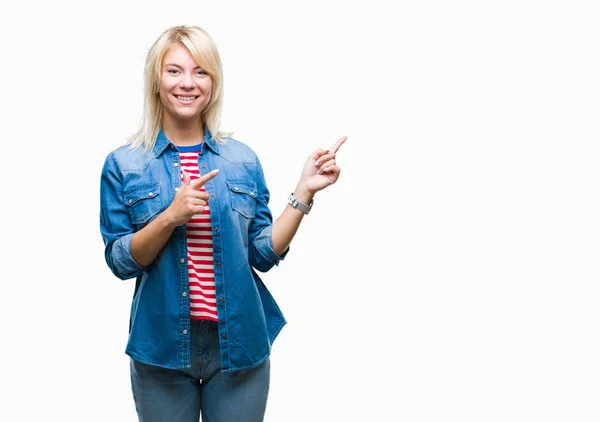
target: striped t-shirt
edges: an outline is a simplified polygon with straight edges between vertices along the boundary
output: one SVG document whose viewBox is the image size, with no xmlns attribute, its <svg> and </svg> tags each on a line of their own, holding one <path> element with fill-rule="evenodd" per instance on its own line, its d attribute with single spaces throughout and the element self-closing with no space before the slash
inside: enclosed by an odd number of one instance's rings
<svg viewBox="0 0 600 422">
<path fill-rule="evenodd" d="M 187 251 L 189 286 L 190 312 L 191 319 L 206 319 L 218 322 L 216 306 L 216 294 L 215 287 L 212 230 L 209 204 L 208 202 L 203 213 L 194 215 L 186 224 L 187 240 Z M 198 164 L 198 156 L 201 149 L 201 145 L 185 147 L 179 146 L 181 167 L 181 176 L 183 182 L 183 171 L 188 173 L 191 181 L 198 179 L 200 175 Z M 200 191 L 205 191 L 203 186 Z"/>
</svg>

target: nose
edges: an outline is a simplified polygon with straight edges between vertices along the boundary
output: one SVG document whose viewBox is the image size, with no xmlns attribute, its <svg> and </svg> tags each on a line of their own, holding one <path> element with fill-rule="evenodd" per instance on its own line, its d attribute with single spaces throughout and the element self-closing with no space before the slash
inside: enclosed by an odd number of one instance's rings
<svg viewBox="0 0 600 422">
<path fill-rule="evenodd" d="M 180 82 L 180 88 L 189 90 L 194 88 L 195 86 L 193 78 L 191 74 L 187 73 L 183 73 Z"/>
</svg>

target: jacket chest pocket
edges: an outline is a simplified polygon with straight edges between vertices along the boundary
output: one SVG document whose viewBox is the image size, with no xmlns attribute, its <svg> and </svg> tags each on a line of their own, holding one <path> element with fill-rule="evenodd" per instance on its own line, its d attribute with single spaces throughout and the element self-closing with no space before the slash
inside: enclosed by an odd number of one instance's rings
<svg viewBox="0 0 600 422">
<path fill-rule="evenodd" d="M 160 183 L 150 183 L 132 188 L 124 192 L 124 201 L 131 217 L 132 223 L 138 225 L 147 223 L 161 210 L 160 197 Z"/>
<path fill-rule="evenodd" d="M 257 185 L 253 182 L 249 180 L 227 180 L 227 184 L 229 188 L 229 192 L 231 201 L 231 205 L 233 209 L 245 217 L 250 219 L 255 217 L 256 207 Z"/>
</svg>

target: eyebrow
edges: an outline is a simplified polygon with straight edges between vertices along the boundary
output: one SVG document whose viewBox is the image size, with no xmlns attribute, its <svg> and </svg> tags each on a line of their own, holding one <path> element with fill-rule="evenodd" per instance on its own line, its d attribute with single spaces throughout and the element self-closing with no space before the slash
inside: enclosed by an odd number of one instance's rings
<svg viewBox="0 0 600 422">
<path fill-rule="evenodd" d="M 177 67 L 178 68 L 183 69 L 182 67 L 176 64 L 172 63 L 168 63 L 164 65 L 165 68 L 169 66 Z M 200 66 L 196 66 L 194 69 L 194 70 L 199 69 L 204 69 Z"/>
</svg>

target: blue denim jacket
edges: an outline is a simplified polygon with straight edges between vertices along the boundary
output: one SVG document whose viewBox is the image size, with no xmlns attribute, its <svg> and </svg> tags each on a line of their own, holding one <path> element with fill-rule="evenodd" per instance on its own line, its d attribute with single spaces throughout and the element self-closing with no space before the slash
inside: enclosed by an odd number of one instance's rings
<svg viewBox="0 0 600 422">
<path fill-rule="evenodd" d="M 140 265 L 131 257 L 130 246 L 133 235 L 156 217 L 170 205 L 181 182 L 179 152 L 161 130 L 152 152 L 146 153 L 142 147 L 134 150 L 124 145 L 108 154 L 103 167 L 101 181 L 100 227 L 105 246 L 105 259 L 112 272 L 120 279 L 137 278 L 130 314 L 129 336 L 125 353 L 140 362 L 173 369 L 190 367 L 190 319 L 186 232 L 186 225 L 178 226 L 153 263 L 146 267 Z M 254 152 L 244 144 L 228 137 L 225 143 L 215 143 L 207 130 L 199 156 L 199 168 L 202 175 L 218 168 L 220 173 L 206 184 L 211 212 L 215 278 L 222 372 L 231 372 L 253 367 L 261 363 L 269 356 L 272 343 L 287 321 L 256 271 L 266 272 L 284 258 L 287 251 L 280 257 L 273 249 L 271 234 L 273 217 L 268 207 L 269 195 L 260 161 Z"/>
</svg>

